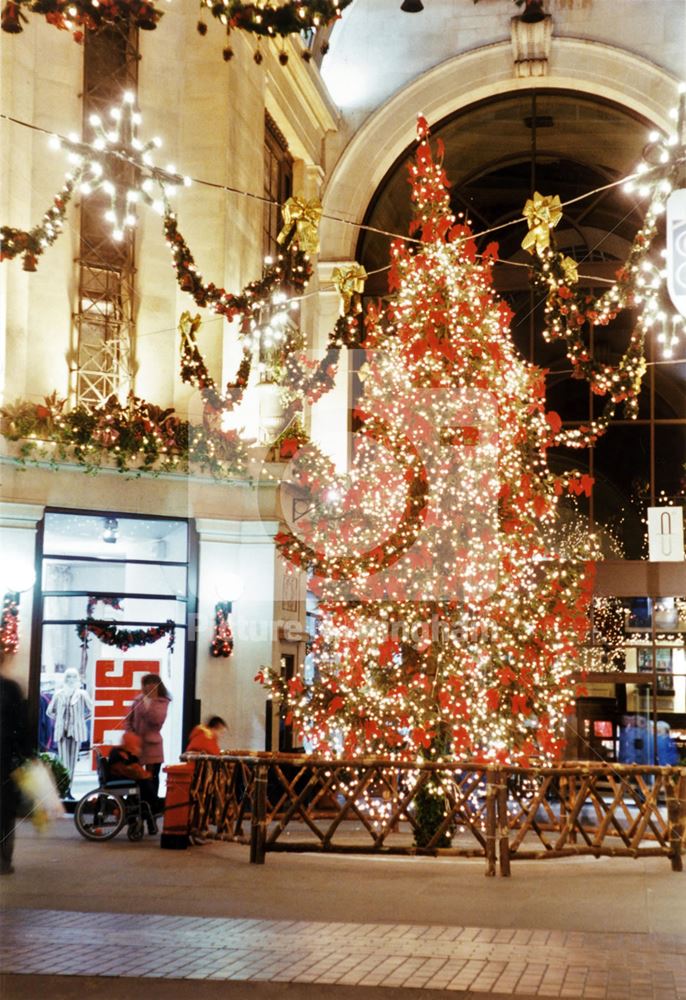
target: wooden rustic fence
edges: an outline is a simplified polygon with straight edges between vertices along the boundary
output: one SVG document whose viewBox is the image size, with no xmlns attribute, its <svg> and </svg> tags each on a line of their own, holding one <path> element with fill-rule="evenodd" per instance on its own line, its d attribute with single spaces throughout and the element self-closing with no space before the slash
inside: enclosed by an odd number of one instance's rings
<svg viewBox="0 0 686 1000">
<path fill-rule="evenodd" d="M 527 768 L 464 763 L 393 763 L 383 759 L 331 760 L 284 754 L 231 753 L 216 757 L 187 755 L 196 765 L 191 787 L 190 836 L 250 843 L 250 862 L 263 864 L 267 853 L 275 851 L 420 854 L 483 857 L 488 875 L 510 875 L 511 861 L 582 856 L 668 857 L 673 871 L 682 871 L 682 853 L 686 845 L 686 769 L 579 762 Z M 418 799 L 433 796 L 441 803 L 443 814 L 438 828 L 421 845 L 423 832 L 418 816 Z"/>
</svg>

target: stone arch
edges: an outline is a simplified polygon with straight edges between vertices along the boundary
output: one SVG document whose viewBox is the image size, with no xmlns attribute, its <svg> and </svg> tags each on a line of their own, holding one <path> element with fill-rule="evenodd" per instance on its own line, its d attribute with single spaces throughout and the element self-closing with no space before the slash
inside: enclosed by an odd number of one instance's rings
<svg viewBox="0 0 686 1000">
<path fill-rule="evenodd" d="M 521 79 L 513 78 L 510 43 L 499 43 L 472 50 L 434 67 L 391 98 L 364 123 L 343 151 L 332 172 L 324 193 L 321 261 L 354 259 L 358 231 L 355 225 L 346 226 L 325 217 L 330 215 L 360 224 L 371 199 L 395 160 L 414 141 L 416 116 L 419 111 L 432 123 L 486 98 L 536 87 L 574 91 L 603 98 L 643 116 L 665 130 L 671 125 L 667 114 L 678 98 L 678 82 L 664 70 L 647 60 L 630 52 L 600 43 L 570 38 L 555 38 L 553 42 L 549 76 Z"/>
</svg>

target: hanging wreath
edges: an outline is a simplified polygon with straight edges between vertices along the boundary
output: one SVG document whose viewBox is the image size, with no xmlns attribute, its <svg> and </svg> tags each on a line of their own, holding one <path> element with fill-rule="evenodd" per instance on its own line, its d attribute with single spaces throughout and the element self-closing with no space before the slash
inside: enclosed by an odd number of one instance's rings
<svg viewBox="0 0 686 1000">
<path fill-rule="evenodd" d="M 169 635 L 168 648 L 173 651 L 175 638 L 175 622 L 169 618 L 165 624 L 152 627 L 148 629 L 119 629 L 115 622 L 93 619 L 93 612 L 98 602 L 117 610 L 123 610 L 122 597 L 101 597 L 93 595 L 88 597 L 86 618 L 77 623 L 76 630 L 80 640 L 82 649 L 88 649 L 89 635 L 93 635 L 105 644 L 126 651 L 130 648 L 140 647 L 154 643 L 166 635 Z"/>
<path fill-rule="evenodd" d="M 13 654 L 17 652 L 18 646 L 19 604 L 19 594 L 15 592 L 6 592 L 3 599 L 2 614 L 0 625 L 0 647 L 5 654 Z"/>
<path fill-rule="evenodd" d="M 210 652 L 213 657 L 220 658 L 228 658 L 232 653 L 234 646 L 233 634 L 230 625 L 230 616 L 232 608 L 231 602 L 218 602 L 215 606 L 215 623 L 213 637 L 210 647 Z"/>
</svg>

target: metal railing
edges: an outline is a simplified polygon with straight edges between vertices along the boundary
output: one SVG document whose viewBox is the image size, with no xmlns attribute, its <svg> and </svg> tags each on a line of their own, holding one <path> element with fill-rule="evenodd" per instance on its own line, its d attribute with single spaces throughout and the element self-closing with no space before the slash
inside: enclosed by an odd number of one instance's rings
<svg viewBox="0 0 686 1000">
<path fill-rule="evenodd" d="M 194 762 L 189 827 L 191 836 L 249 843 L 251 863 L 264 863 L 267 853 L 277 851 L 446 855 L 484 858 L 487 875 L 509 875 L 511 862 L 585 855 L 615 857 L 664 856 L 675 872 L 683 869 L 682 853 L 686 845 L 686 768 L 572 762 L 526 768 L 457 762 L 393 762 L 380 758 L 336 760 L 293 755 L 233 752 L 216 757 L 187 755 Z M 432 802 L 434 818 L 428 833 L 420 815 L 427 801 Z"/>
</svg>

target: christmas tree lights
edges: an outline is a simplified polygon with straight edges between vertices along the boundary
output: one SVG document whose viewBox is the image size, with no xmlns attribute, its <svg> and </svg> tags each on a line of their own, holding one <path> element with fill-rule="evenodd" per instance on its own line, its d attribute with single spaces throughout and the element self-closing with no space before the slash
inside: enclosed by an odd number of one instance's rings
<svg viewBox="0 0 686 1000">
<path fill-rule="evenodd" d="M 286 681 L 271 673 L 265 681 L 285 701 L 290 721 L 315 752 L 347 757 L 382 753 L 392 757 L 447 756 L 511 762 L 558 755 L 565 715 L 574 698 L 578 650 L 587 631 L 592 579 L 589 561 L 599 553 L 593 536 L 582 537 L 575 552 L 557 550 L 552 530 L 560 493 L 588 491 L 592 481 L 575 476 L 557 480 L 547 469 L 546 453 L 559 428 L 557 415 L 545 412 L 543 371 L 519 359 L 509 333 L 510 310 L 493 292 L 491 271 L 497 250 L 491 245 L 479 260 L 468 228 L 451 214 L 443 165 L 432 157 L 425 120 L 419 119 L 419 146 L 411 175 L 415 215 L 411 231 L 421 233 L 421 246 L 412 252 L 402 243 L 393 244 L 389 286 L 398 294 L 384 314 L 372 309 L 366 317 L 364 392 L 356 416 L 362 423 L 349 473 L 341 476 L 317 449 L 307 445 L 294 455 L 290 489 L 298 501 L 298 516 L 276 539 L 283 556 L 297 566 L 307 567 L 324 616 L 313 646 L 317 680 L 307 686 L 299 675 Z"/>
</svg>

